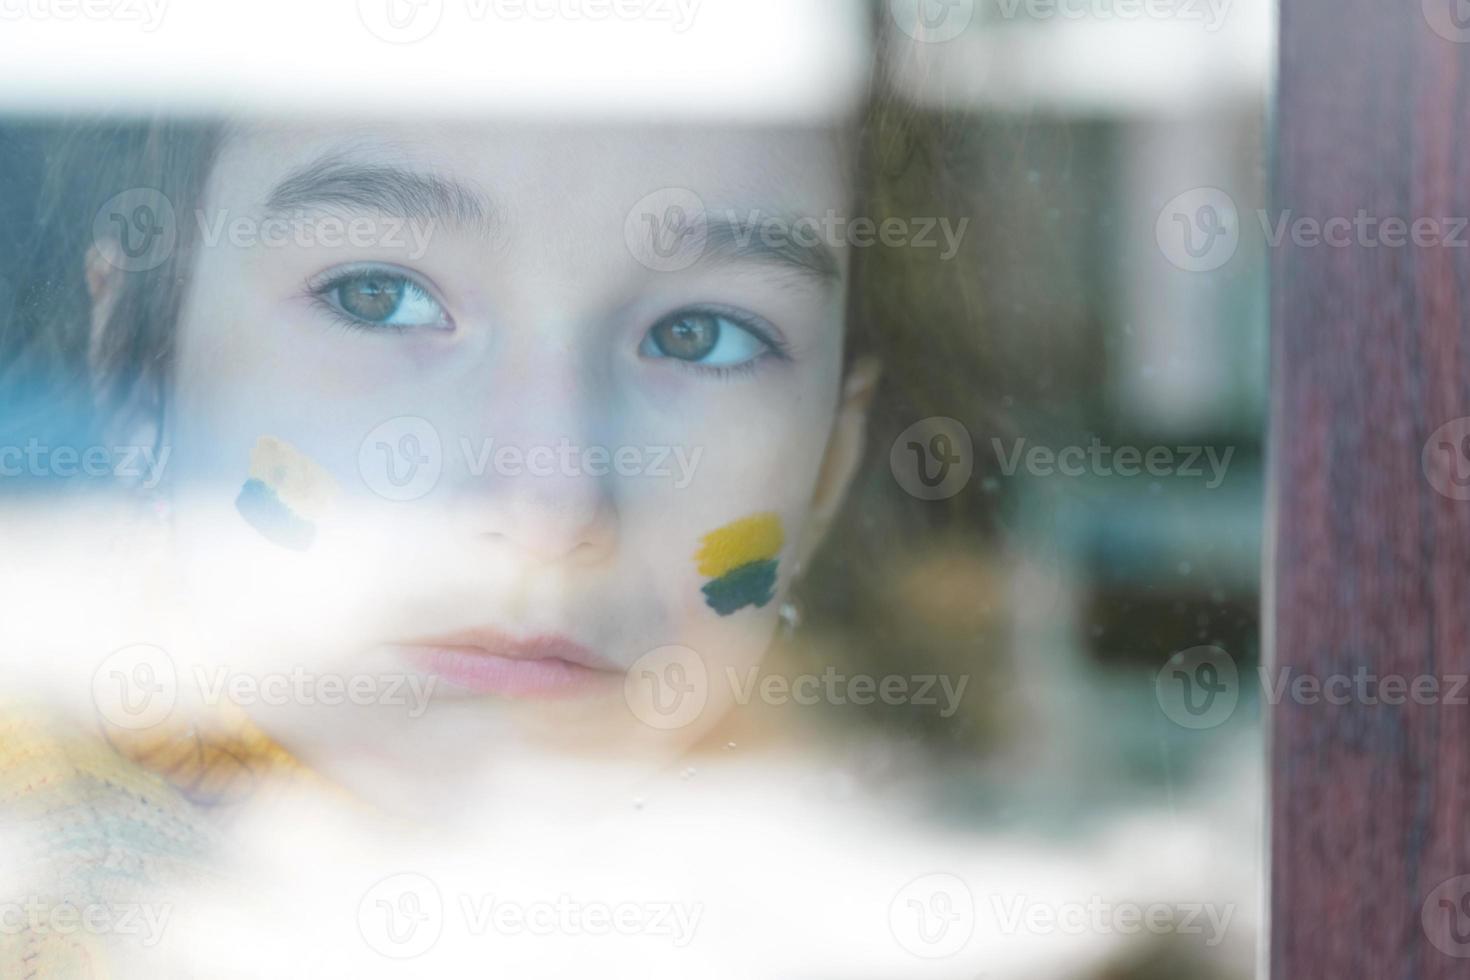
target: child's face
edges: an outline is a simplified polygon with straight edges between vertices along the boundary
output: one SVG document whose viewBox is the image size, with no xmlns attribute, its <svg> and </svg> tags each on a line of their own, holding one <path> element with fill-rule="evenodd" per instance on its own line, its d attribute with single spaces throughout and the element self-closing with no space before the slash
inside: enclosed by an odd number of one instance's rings
<svg viewBox="0 0 1470 980">
<path fill-rule="evenodd" d="M 538 751 L 627 757 L 650 745 L 676 749 L 708 729 L 744 686 L 771 639 L 783 594 L 839 502 L 859 452 L 867 373 L 843 380 L 846 253 L 826 217 L 847 215 L 850 191 L 841 140 L 831 131 L 556 130 L 438 126 L 238 130 L 225 141 L 198 214 L 179 214 L 202 239 L 181 316 L 169 430 L 177 539 L 193 598 L 199 648 L 183 657 L 276 683 L 285 696 L 251 697 L 245 706 L 292 749 L 347 780 L 374 767 L 436 778 L 537 758 Z M 705 696 L 702 712 L 677 700 Z"/>
</svg>

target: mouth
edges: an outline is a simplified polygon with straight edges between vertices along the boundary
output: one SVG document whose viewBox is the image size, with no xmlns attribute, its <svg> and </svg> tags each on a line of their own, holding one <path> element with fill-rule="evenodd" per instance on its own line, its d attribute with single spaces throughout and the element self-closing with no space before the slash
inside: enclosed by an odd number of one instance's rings
<svg viewBox="0 0 1470 980">
<path fill-rule="evenodd" d="M 583 645 L 557 633 L 517 637 L 489 629 L 474 629 L 432 638 L 389 644 L 388 649 L 396 656 L 424 672 L 440 678 L 455 687 L 471 693 L 521 698 L 553 698 L 577 696 L 622 683 L 622 670 Z"/>
</svg>

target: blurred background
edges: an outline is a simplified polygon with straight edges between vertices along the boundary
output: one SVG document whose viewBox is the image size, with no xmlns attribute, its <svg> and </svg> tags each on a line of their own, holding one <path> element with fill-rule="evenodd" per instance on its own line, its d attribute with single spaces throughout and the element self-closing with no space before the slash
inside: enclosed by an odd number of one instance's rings
<svg viewBox="0 0 1470 980">
<path fill-rule="evenodd" d="M 899 16 L 884 61 L 905 98 L 943 119 L 946 179 L 900 189 L 901 213 L 966 214 L 973 218 L 954 270 L 917 251 L 904 256 L 929 322 L 913 331 L 936 379 L 961 362 L 971 368 L 968 390 L 945 387 L 883 405 L 868 452 L 893 463 L 871 470 L 852 515 L 882 546 L 826 555 L 835 564 L 896 568 L 899 582 L 812 601 L 830 633 L 817 663 L 864 650 L 870 669 L 973 673 L 971 693 L 956 719 L 886 708 L 874 715 L 921 750 L 899 755 L 880 781 L 926 801 L 935 820 L 1073 856 L 1074 895 L 1101 877 L 1117 895 L 1142 886 L 1107 866 L 1115 859 L 1184 869 L 1198 900 L 1234 905 L 1237 915 L 1224 943 L 1209 947 L 1196 936 L 1098 939 L 1089 965 L 1053 966 L 1055 976 L 1242 977 L 1254 974 L 1263 841 L 1260 619 L 1268 324 L 1267 215 L 1275 8 L 1267 2 L 1019 4 L 979 0 L 969 17 L 924 29 Z M 960 445 L 968 431 L 973 471 L 933 491 L 914 481 L 905 447 L 943 433 Z M 963 322 L 963 342 L 942 328 Z M 874 607 L 856 596 L 893 596 Z"/>
</svg>

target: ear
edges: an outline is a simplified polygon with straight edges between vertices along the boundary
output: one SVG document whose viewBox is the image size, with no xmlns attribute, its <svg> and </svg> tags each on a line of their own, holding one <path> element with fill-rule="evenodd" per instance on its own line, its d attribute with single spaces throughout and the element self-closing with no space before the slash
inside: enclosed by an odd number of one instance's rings
<svg viewBox="0 0 1470 980">
<path fill-rule="evenodd" d="M 863 457 L 866 440 L 868 412 L 881 374 L 881 364 L 875 357 L 863 357 L 855 361 L 844 380 L 842 394 L 815 488 L 807 527 L 798 556 L 798 568 L 805 567 L 830 530 L 850 487 L 852 480 Z"/>
<path fill-rule="evenodd" d="M 108 353 L 105 343 L 106 331 L 123 293 L 128 273 L 120 259 L 117 241 L 100 240 L 87 249 L 84 261 L 84 276 L 91 303 L 90 317 L 86 356 L 89 377 L 93 379 L 91 396 L 95 408 L 100 408 L 104 392 L 100 381 L 110 366 L 107 362 Z M 157 438 L 156 428 L 160 423 L 124 419 L 103 419 L 104 435 L 122 445 L 148 445 Z"/>
</svg>

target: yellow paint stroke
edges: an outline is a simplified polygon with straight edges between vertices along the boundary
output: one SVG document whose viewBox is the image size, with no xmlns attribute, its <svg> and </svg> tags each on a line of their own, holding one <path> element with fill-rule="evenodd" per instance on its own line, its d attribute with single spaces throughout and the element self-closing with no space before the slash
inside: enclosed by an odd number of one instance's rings
<svg viewBox="0 0 1470 980">
<path fill-rule="evenodd" d="M 699 572 L 706 577 L 717 578 L 735 569 L 753 562 L 776 558 L 784 542 L 784 534 L 780 519 L 775 513 L 762 513 L 738 520 L 707 534 L 695 556 Z"/>
<path fill-rule="evenodd" d="M 270 436 L 261 436 L 251 451 L 249 476 L 263 482 L 275 492 L 280 501 L 301 517 L 309 519 L 322 517 L 339 491 L 336 482 L 324 468 L 288 443 Z"/>
</svg>

